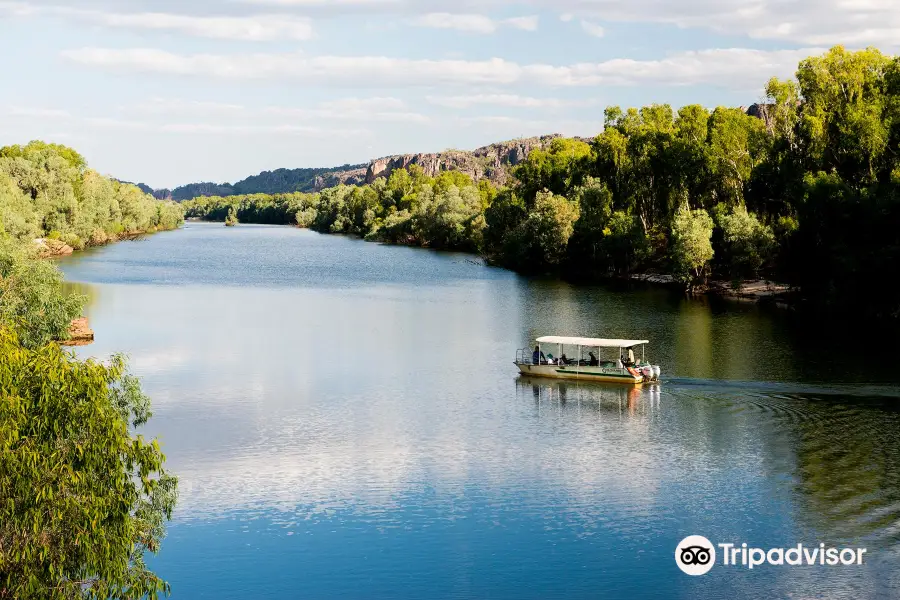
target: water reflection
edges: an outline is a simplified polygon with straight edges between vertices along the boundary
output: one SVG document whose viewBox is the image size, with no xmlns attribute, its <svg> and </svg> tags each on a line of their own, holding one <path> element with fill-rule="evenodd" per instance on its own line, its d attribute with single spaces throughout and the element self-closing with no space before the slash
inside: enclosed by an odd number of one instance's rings
<svg viewBox="0 0 900 600">
<path fill-rule="evenodd" d="M 895 374 L 847 364 L 835 349 L 808 350 L 796 332 L 757 307 L 722 309 L 646 288 L 624 292 L 524 278 L 469 262 L 457 255 L 388 247 L 283 228 L 220 228 L 193 224 L 189 229 L 62 260 L 69 275 L 89 282 L 95 345 L 78 349 L 79 355 L 102 357 L 125 350 L 155 404 L 148 435 L 159 435 L 171 467 L 184 482 L 175 524 L 157 566 L 174 585 L 175 597 L 334 597 L 684 597 L 783 596 L 816 590 L 827 596 L 877 597 L 895 591 L 900 489 L 900 444 Z M 514 351 L 549 333 L 649 338 L 648 359 L 663 366 L 663 383 L 639 388 L 516 377 Z M 679 539 L 702 531 L 707 537 L 776 546 L 800 542 L 864 540 L 872 561 L 864 571 L 742 572 L 687 580 L 675 568 L 670 554 Z"/>
<path fill-rule="evenodd" d="M 621 416 L 633 417 L 647 417 L 652 415 L 652 411 L 659 408 L 660 394 L 661 389 L 659 384 L 650 384 L 643 386 L 608 385 L 585 382 L 569 382 L 521 375 L 516 378 L 517 397 L 530 393 L 538 410 L 545 409 L 574 410 L 579 412 L 583 410 L 593 411 L 597 413 L 616 412 Z"/>
</svg>

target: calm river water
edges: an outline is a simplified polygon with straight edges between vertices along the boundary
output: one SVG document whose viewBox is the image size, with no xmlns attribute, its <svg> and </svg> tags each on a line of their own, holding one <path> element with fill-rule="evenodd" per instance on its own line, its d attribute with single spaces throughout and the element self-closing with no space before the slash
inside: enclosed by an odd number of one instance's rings
<svg viewBox="0 0 900 600">
<path fill-rule="evenodd" d="M 78 354 L 101 357 L 125 351 L 156 407 L 147 433 L 158 436 L 182 487 L 179 507 L 154 568 L 173 586 L 173 598 L 499 598 L 897 597 L 900 593 L 900 393 L 897 356 L 832 340 L 824 323 L 814 336 L 792 324 L 790 316 L 734 304 L 722 306 L 686 300 L 660 290 L 621 291 L 524 278 L 463 255 L 381 245 L 283 227 L 187 223 L 184 229 L 83 253 L 60 262 L 68 277 L 92 296 L 88 313 L 98 341 Z M 663 384 L 640 390 L 522 380 L 512 363 L 516 350 L 543 334 L 647 338 L 649 359 L 663 368 Z M 673 561 L 676 544 L 689 534 L 762 548 L 825 544 L 868 548 L 864 565 L 737 568 L 718 565 L 704 577 L 685 576 Z"/>
</svg>

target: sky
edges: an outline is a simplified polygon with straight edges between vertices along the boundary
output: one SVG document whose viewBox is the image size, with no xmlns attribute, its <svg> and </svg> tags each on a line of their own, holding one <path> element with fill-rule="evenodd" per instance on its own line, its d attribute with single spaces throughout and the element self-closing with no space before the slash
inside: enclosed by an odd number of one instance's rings
<svg viewBox="0 0 900 600">
<path fill-rule="evenodd" d="M 763 100 L 765 82 L 772 76 L 791 77 L 801 59 L 840 44 L 854 49 L 873 45 L 892 55 L 900 41 L 900 2 L 893 0 L 553 0 L 199 0 L 0 0 L 0 50 L 5 58 L 0 79 L 0 146 L 40 139 L 73 146 L 101 173 L 162 188 L 200 181 L 231 182 L 275 168 L 331 167 L 394 154 L 476 148 L 496 141 L 550 133 L 591 136 L 601 131 L 605 106 L 640 106 L 654 103 L 744 106 Z"/>
</svg>

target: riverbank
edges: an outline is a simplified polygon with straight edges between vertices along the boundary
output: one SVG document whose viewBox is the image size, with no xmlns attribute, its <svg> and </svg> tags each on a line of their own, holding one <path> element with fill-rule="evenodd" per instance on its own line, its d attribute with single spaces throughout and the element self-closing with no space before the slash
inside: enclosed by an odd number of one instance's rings
<svg viewBox="0 0 900 600">
<path fill-rule="evenodd" d="M 737 282 L 715 279 L 710 279 L 702 286 L 695 286 L 690 295 L 697 296 L 710 296 L 735 301 L 772 305 L 783 309 L 792 308 L 798 290 L 787 284 L 764 279 L 745 280 Z M 588 284 L 602 282 L 632 282 L 664 287 L 680 292 L 685 292 L 684 283 L 672 275 L 663 273 L 645 272 L 626 275 L 584 279 L 575 279 L 576 283 Z M 413 239 L 407 242 L 383 239 L 377 236 L 363 236 L 342 233 L 341 235 L 350 235 L 366 241 L 396 246 L 401 246 L 439 250 L 416 243 Z M 189 217 L 184 221 L 193 222 L 222 223 L 221 220 L 198 217 Z M 482 258 L 486 263 L 517 271 L 488 260 L 482 255 L 461 250 L 452 250 Z M 317 231 L 324 235 L 336 235 L 325 232 Z M 284 224 L 282 226 L 298 228 L 297 226 Z M 298 227 L 302 229 L 314 229 L 306 227 Z"/>
<path fill-rule="evenodd" d="M 88 319 L 84 316 L 73 320 L 70 325 L 68 332 L 69 338 L 58 342 L 61 346 L 76 347 L 91 345 L 94 341 L 94 331 L 90 328 Z"/>
<path fill-rule="evenodd" d="M 795 288 L 787 284 L 764 279 L 738 281 L 710 280 L 705 285 L 694 289 L 692 294 L 714 296 L 739 301 L 773 304 L 782 308 L 790 308 L 793 304 L 792 299 L 799 291 Z M 684 290 L 684 284 L 671 275 L 654 273 L 630 274 L 628 280 L 670 287 L 674 289 Z"/>
<path fill-rule="evenodd" d="M 103 246 L 113 243 L 124 241 L 129 241 L 139 239 L 144 236 L 164 231 L 172 231 L 179 228 L 180 224 L 173 227 L 159 228 L 161 227 L 154 227 L 145 231 L 137 231 L 106 236 L 102 241 L 86 244 L 83 247 L 75 248 L 61 240 L 52 238 L 37 238 L 33 240 L 38 252 L 38 257 L 43 259 L 52 258 L 57 258 L 72 255 L 74 252 L 91 248 Z"/>
</svg>

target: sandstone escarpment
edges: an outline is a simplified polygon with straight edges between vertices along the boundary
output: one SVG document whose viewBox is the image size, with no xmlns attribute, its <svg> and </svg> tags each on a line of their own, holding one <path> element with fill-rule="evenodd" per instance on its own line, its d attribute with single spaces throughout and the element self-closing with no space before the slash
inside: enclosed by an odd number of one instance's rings
<svg viewBox="0 0 900 600">
<path fill-rule="evenodd" d="M 443 152 L 397 155 L 376 159 L 369 164 L 365 177 L 365 183 L 372 183 L 379 177 L 389 177 L 394 170 L 407 168 L 413 164 L 422 168 L 426 175 L 433 177 L 442 171 L 457 170 L 467 174 L 475 180 L 488 179 L 498 185 L 506 184 L 510 176 L 510 169 L 523 161 L 531 151 L 543 148 L 560 135 L 555 134 L 544 136 L 520 139 L 492 144 L 472 151 L 448 150 Z"/>
<path fill-rule="evenodd" d="M 313 182 L 313 191 L 318 192 L 324 189 L 341 185 L 360 185 L 365 183 L 368 169 L 367 167 L 359 167 L 350 170 L 336 171 L 323 174 L 316 177 Z"/>
</svg>

